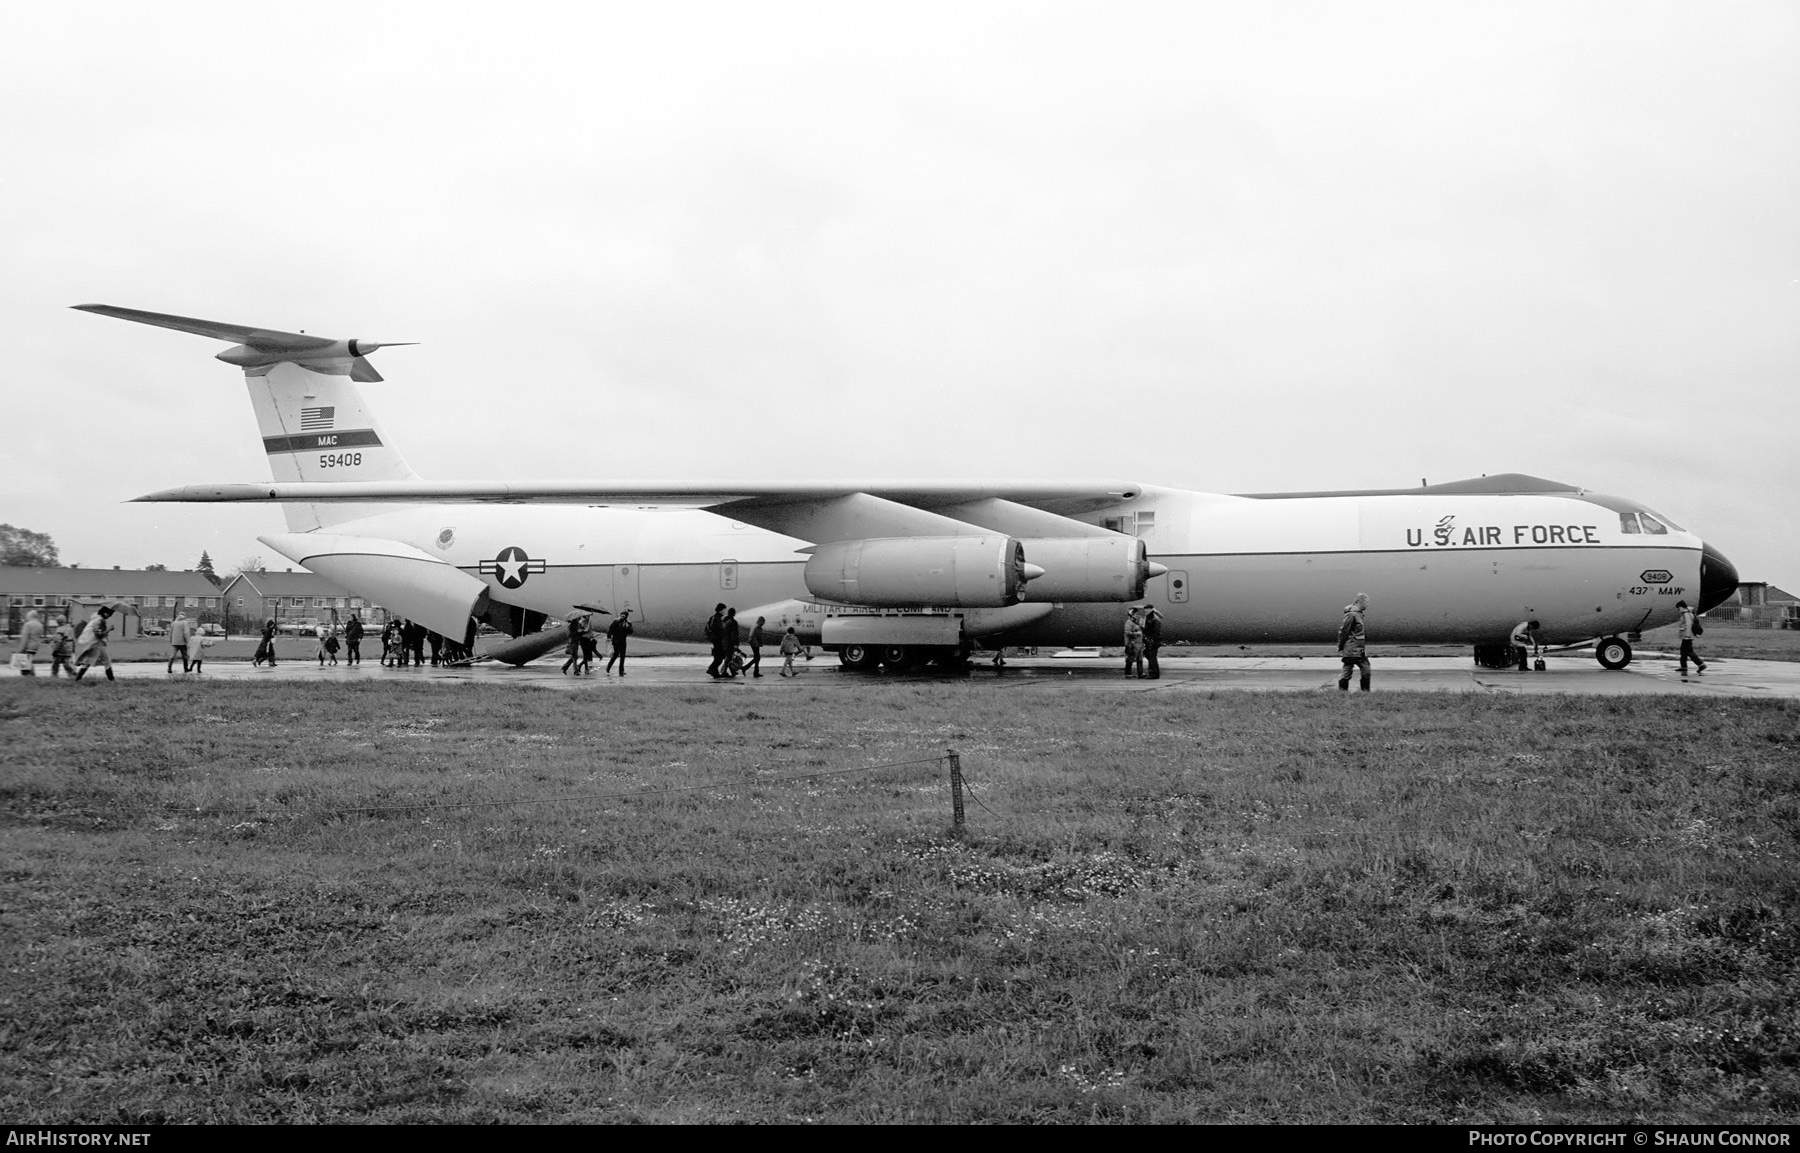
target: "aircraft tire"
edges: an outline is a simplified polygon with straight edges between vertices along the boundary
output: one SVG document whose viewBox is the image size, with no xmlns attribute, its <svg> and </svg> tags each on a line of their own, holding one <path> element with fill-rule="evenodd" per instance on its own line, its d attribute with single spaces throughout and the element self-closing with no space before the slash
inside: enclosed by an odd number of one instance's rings
<svg viewBox="0 0 1800 1153">
<path fill-rule="evenodd" d="M 879 651 L 880 663 L 897 671 L 912 667 L 918 661 L 918 655 L 911 646 L 899 645 L 882 646 Z"/>
<path fill-rule="evenodd" d="M 1608 637 L 1600 640 L 1596 645 L 1595 652 L 1596 659 L 1601 666 L 1609 670 L 1617 670 L 1625 668 L 1631 661 L 1633 656 L 1630 644 L 1621 637 Z"/>
<path fill-rule="evenodd" d="M 879 663 L 879 652 L 870 646 L 850 644 L 839 650 L 840 661 L 845 669 L 855 672 L 873 672 Z"/>
</svg>

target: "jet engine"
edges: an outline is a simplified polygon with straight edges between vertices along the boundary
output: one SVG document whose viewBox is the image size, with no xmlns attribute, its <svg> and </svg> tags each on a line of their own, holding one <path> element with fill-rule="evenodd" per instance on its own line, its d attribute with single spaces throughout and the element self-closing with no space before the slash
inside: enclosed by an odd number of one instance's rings
<svg viewBox="0 0 1800 1153">
<path fill-rule="evenodd" d="M 1023 546 L 1013 537 L 995 534 L 978 536 L 879 538 L 833 542 L 816 547 L 803 572 L 810 593 L 827 601 L 868 606 L 1004 606 L 1018 603 L 1025 583 L 1043 575 L 1043 570 L 1026 562 Z"/>
<path fill-rule="evenodd" d="M 1095 537 L 1027 538 L 1020 541 L 1032 562 L 1045 570 L 1045 575 L 1033 580 L 1024 599 L 1034 602 L 1125 602 L 1143 599 L 1146 580 L 1167 571 L 1165 567 L 1148 560 L 1143 540 L 1127 536 Z"/>
</svg>

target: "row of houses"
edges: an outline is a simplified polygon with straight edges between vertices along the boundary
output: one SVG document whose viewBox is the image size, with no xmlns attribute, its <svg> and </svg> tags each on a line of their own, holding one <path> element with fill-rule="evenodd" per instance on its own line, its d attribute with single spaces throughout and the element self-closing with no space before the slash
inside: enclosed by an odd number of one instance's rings
<svg viewBox="0 0 1800 1153">
<path fill-rule="evenodd" d="M 1708 618 L 1734 621 L 1756 627 L 1800 629 L 1800 599 L 1793 594 L 1766 582 L 1741 582 L 1731 597 L 1708 612 Z"/>
<path fill-rule="evenodd" d="M 16 636 L 29 609 L 37 608 L 42 616 L 61 615 L 73 621 L 83 620 L 102 604 L 125 605 L 125 620 L 118 623 L 117 635 L 134 636 L 146 628 L 166 627 L 178 612 L 202 623 L 219 625 L 229 632 L 251 632 L 269 617 L 283 623 L 347 620 L 353 612 L 380 628 L 388 614 L 316 574 L 301 570 L 243 572 L 219 587 L 199 571 L 0 566 L 0 602 L 5 605 L 8 634 Z"/>
</svg>

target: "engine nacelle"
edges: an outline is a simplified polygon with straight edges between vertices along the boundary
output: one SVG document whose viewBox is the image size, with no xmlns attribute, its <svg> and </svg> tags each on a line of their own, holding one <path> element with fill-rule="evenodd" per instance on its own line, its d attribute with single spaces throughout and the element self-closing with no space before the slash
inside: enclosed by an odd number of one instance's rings
<svg viewBox="0 0 1800 1153">
<path fill-rule="evenodd" d="M 1162 569 L 1148 560 L 1144 541 L 1123 535 L 1110 537 L 1026 538 L 1020 542 L 1031 562 L 1045 570 L 1045 576 L 1032 580 L 1024 598 L 1031 602 L 1125 602 L 1143 599 L 1146 581 Z"/>
<path fill-rule="evenodd" d="M 1018 603 L 1025 584 L 1037 571 L 1026 564 L 1023 546 L 1010 536 L 995 534 L 975 536 L 880 538 L 833 542 L 816 547 L 803 572 L 808 591 L 824 600 L 867 606 L 1003 606 Z"/>
</svg>

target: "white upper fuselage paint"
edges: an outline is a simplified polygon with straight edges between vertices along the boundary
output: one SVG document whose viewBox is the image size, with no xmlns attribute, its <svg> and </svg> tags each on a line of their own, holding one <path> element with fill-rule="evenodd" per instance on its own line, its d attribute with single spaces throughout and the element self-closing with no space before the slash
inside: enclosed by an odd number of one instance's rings
<svg viewBox="0 0 1800 1153">
<path fill-rule="evenodd" d="M 1624 533 L 1616 510 L 1576 495 L 1448 494 L 1250 498 L 1151 488 L 1129 503 L 1078 519 L 1094 523 L 1126 513 L 1139 522 L 1151 556 L 1171 571 L 1150 581 L 1145 598 L 1165 614 L 1164 641 L 1232 643 L 1332 640 L 1345 603 L 1359 591 L 1371 595 L 1368 629 L 1373 642 L 1502 643 L 1518 620 L 1537 619 L 1546 643 L 1571 642 L 1666 624 L 1675 619 L 1675 601 L 1696 598 L 1702 541 L 1677 529 L 1658 535 Z M 809 542 L 737 523 L 703 510 L 597 508 L 541 505 L 441 504 L 415 507 L 339 523 L 331 532 L 404 541 L 485 582 L 495 600 L 559 617 L 580 603 L 632 609 L 642 636 L 692 641 L 718 601 L 746 610 L 790 598 L 810 599 L 801 576 Z M 1010 643 L 1113 644 L 1122 636 L 1123 605 L 1059 604 L 1044 619 L 1006 637 Z"/>
</svg>

